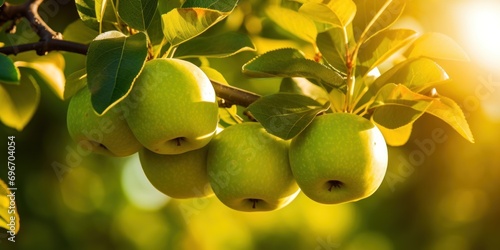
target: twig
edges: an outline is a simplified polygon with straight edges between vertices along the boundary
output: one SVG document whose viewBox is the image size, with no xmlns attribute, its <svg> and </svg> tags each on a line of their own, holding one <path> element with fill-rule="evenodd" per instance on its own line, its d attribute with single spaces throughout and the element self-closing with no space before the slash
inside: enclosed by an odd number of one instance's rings
<svg viewBox="0 0 500 250">
<path fill-rule="evenodd" d="M 51 51 L 64 51 L 87 55 L 88 45 L 69 41 L 51 39 L 51 40 L 25 44 L 18 45 L 5 47 L 0 47 L 0 53 L 7 55 L 15 55 L 19 53 L 36 50 L 38 55 L 44 55 Z"/>
<path fill-rule="evenodd" d="M 46 42 L 41 46 L 36 46 L 38 55 L 44 55 L 49 52 L 43 49 L 50 47 L 50 41 L 63 39 L 62 34 L 51 29 L 42 19 L 38 13 L 38 9 L 43 0 L 28 0 L 25 4 L 13 5 L 8 3 L 4 3 L 4 5 L 0 7 L 0 26 L 10 20 L 14 21 L 15 24 L 22 18 L 26 18 L 29 23 L 40 39 L 40 42 Z"/>
</svg>

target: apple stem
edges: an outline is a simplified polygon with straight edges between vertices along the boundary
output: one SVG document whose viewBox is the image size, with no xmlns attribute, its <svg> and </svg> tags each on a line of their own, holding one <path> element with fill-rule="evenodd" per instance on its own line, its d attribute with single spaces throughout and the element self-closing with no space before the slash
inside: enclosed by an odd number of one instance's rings
<svg viewBox="0 0 500 250">
<path fill-rule="evenodd" d="M 256 204 L 258 201 L 258 199 L 251 199 L 249 200 L 253 202 L 252 208 L 255 209 L 256 208 Z"/>
<path fill-rule="evenodd" d="M 328 189 L 329 192 L 331 192 L 333 187 L 338 188 L 339 188 L 344 184 L 341 182 L 336 180 L 333 180 L 328 182 L 330 185 L 330 187 Z"/>
</svg>

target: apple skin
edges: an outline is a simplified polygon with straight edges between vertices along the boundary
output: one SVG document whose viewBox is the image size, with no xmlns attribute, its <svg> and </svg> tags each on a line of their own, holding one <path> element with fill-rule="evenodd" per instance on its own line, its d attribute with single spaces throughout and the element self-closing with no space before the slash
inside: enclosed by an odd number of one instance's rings
<svg viewBox="0 0 500 250">
<path fill-rule="evenodd" d="M 215 133 L 218 122 L 218 107 L 215 92 L 208 78 L 201 69 L 189 62 L 177 59 L 161 59 L 152 60 L 147 62 L 129 94 L 125 100 L 127 110 L 126 119 L 132 131 L 138 140 L 149 150 L 159 154 L 179 154 L 201 148 L 208 144 Z"/>
<path fill-rule="evenodd" d="M 91 103 L 91 96 L 89 88 L 85 87 L 77 93 L 70 100 L 67 112 L 67 125 L 68 131 L 72 139 L 76 142 L 91 148 L 92 152 L 108 156 L 115 156 L 119 157 L 128 156 L 137 152 L 142 146 L 133 134 L 125 120 L 120 105 L 115 106 L 103 115 L 99 116 L 94 110 Z"/>
<path fill-rule="evenodd" d="M 383 136 L 377 127 L 367 119 L 353 114 L 345 113 L 334 113 L 316 117 L 310 125 L 291 141 L 289 155 L 291 168 L 294 176 L 303 193 L 311 199 L 317 202 L 327 204 L 334 204 L 360 200 L 369 196 L 375 192 L 381 184 L 386 172 L 388 161 L 387 147 Z"/>
<path fill-rule="evenodd" d="M 288 160 L 288 142 L 266 132 L 260 123 L 246 122 L 240 124 L 232 125 L 213 138 L 209 145 L 207 164 L 209 180 L 216 197 L 225 205 L 235 210 L 252 212 L 259 211 L 269 211 L 281 208 L 289 204 L 297 195 L 300 191 L 293 177 Z"/>
<path fill-rule="evenodd" d="M 209 183 L 207 172 L 207 164 L 206 160 L 207 156 L 208 146 L 198 149 L 175 155 L 163 155 L 152 152 L 145 148 L 139 151 L 140 160 L 144 173 L 152 185 L 161 192 L 170 197 L 179 199 L 207 197 L 213 195 L 212 189 Z"/>
</svg>

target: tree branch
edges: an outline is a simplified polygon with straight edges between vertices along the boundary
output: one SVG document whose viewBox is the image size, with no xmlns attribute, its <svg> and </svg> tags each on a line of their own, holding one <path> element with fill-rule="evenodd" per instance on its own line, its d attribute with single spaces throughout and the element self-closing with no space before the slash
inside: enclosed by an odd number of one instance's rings
<svg viewBox="0 0 500 250">
<path fill-rule="evenodd" d="M 43 50 L 50 47 L 50 42 L 54 40 L 60 40 L 63 38 L 61 33 L 55 31 L 50 28 L 43 20 L 38 13 L 38 9 L 43 0 L 28 0 L 25 4 L 13 5 L 6 2 L 3 6 L 0 7 L 0 26 L 10 20 L 14 21 L 14 26 L 21 18 L 25 18 L 30 24 L 32 29 L 33 29 L 40 39 L 40 42 L 46 42 L 36 50 L 38 55 L 45 55 L 50 50 Z"/>
<path fill-rule="evenodd" d="M 15 55 L 19 53 L 30 51 L 36 51 L 38 55 L 45 55 L 51 51 L 66 51 L 86 55 L 88 51 L 88 45 L 69 41 L 64 41 L 61 34 L 51 29 L 40 17 L 38 13 L 38 7 L 44 0 L 28 0 L 25 4 L 15 5 L 7 3 L 0 7 L 0 26 L 9 21 L 16 23 L 22 18 L 26 18 L 30 23 L 32 28 L 40 38 L 40 42 L 4 47 L 0 47 L 0 53 L 8 55 Z M 244 107 L 248 106 L 261 97 L 254 93 L 238 88 L 226 85 L 215 81 L 211 81 L 217 95 L 224 100 L 221 105 L 225 107 L 233 105 L 238 105 Z"/>
</svg>

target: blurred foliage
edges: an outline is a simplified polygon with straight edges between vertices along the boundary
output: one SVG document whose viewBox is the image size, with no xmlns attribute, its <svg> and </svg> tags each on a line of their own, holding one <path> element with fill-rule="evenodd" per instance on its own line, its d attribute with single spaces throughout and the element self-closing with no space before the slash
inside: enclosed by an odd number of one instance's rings
<svg viewBox="0 0 500 250">
<path fill-rule="evenodd" d="M 489 115 L 492 110 L 498 112 L 500 106 L 488 104 L 499 98 L 498 74 L 483 68 L 475 61 L 469 63 L 442 62 L 443 66 L 453 80 L 439 90 L 461 104 L 475 137 L 476 144 L 470 144 L 443 122 L 426 114 L 415 123 L 413 132 L 406 146 L 389 149 L 389 168 L 385 181 L 377 192 L 369 198 L 355 203 L 329 206 L 310 201 L 302 194 L 288 206 L 280 210 L 266 213 L 243 213 L 230 210 L 214 198 L 187 200 L 171 200 L 155 191 L 143 177 L 136 157 L 117 159 L 93 155 L 74 157 L 75 144 L 69 139 L 65 121 L 67 102 L 63 102 L 45 85 L 40 86 L 42 95 L 38 111 L 22 133 L 1 125 L 0 136 L 5 142 L 8 135 L 16 135 L 16 171 L 18 192 L 16 198 L 22 226 L 15 243 L 8 242 L 4 234 L 0 232 L 0 249 L 255 249 L 368 249 L 381 250 L 404 249 L 498 249 L 500 245 L 498 236 L 500 215 L 499 206 L 500 156 L 497 152 L 500 135 L 500 121 Z M 285 31 L 279 29 L 263 16 L 264 6 L 281 1 L 242 0 L 229 19 L 215 26 L 212 30 L 243 31 L 251 34 L 258 51 L 241 53 L 227 58 L 208 60 L 210 66 L 222 72 L 229 83 L 262 94 L 277 92 L 280 79 L 251 79 L 243 77 L 239 67 L 259 53 L 282 47 L 298 48 L 312 55 L 314 51 L 309 44 L 296 40 Z M 459 38 L 460 24 L 452 22 L 453 6 L 463 1 L 441 1 L 423 0 L 410 2 L 399 25 L 420 30 L 442 32 L 454 38 Z M 48 22 L 56 30 L 62 31 L 77 15 L 72 1 L 64 5 L 58 4 L 57 14 L 49 15 Z M 66 68 L 79 69 L 82 60 L 65 54 L 66 62 Z M 70 166 L 60 179 L 52 167 L 55 161 Z M 0 152 L 7 152 L 7 143 L 1 143 Z M 0 172 L 0 178 L 6 180 L 7 170 Z M 294 6 L 294 2 L 283 1 L 284 5 Z M 47 5 L 57 1 L 46 1 Z"/>
</svg>

